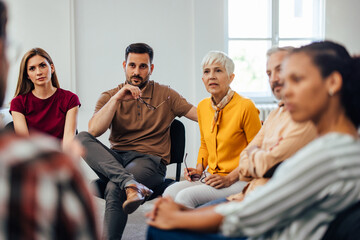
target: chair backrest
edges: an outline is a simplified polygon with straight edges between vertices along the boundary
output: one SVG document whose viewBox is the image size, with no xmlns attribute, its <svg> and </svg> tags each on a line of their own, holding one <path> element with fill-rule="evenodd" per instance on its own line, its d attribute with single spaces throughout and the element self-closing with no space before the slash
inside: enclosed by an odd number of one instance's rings
<svg viewBox="0 0 360 240">
<path fill-rule="evenodd" d="M 170 163 L 182 163 L 183 161 L 184 154 L 185 148 L 185 128 L 182 122 L 176 119 L 175 118 L 170 127 L 171 147 L 171 156 Z"/>
<path fill-rule="evenodd" d="M 5 131 L 8 132 L 14 133 L 15 132 L 14 128 L 14 124 L 12 120 L 11 122 L 7 123 L 4 128 Z"/>
<path fill-rule="evenodd" d="M 181 164 L 183 161 L 184 154 L 185 150 L 185 128 L 182 122 L 176 119 L 175 118 L 170 127 L 171 147 L 171 151 L 170 164 L 175 163 L 177 164 L 176 171 L 176 181 L 179 181 L 180 179 Z"/>
</svg>

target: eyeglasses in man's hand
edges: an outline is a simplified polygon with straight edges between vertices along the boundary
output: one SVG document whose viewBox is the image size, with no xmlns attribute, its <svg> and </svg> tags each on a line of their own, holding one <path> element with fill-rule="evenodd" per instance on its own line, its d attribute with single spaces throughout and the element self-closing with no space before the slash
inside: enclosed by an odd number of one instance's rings
<svg viewBox="0 0 360 240">
<path fill-rule="evenodd" d="M 169 95 L 167 98 L 167 99 L 160 103 L 159 105 L 155 106 L 154 106 L 149 103 L 146 102 L 146 100 L 145 102 L 143 98 L 139 97 L 137 100 L 142 103 L 145 104 L 146 107 L 151 110 L 155 110 L 164 103 L 171 98 L 170 97 Z"/>
</svg>

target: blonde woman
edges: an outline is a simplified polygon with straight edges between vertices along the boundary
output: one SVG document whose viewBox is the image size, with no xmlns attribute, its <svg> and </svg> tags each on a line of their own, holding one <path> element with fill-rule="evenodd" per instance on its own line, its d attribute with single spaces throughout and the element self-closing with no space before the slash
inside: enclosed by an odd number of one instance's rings
<svg viewBox="0 0 360 240">
<path fill-rule="evenodd" d="M 186 167 L 184 175 L 186 180 L 172 185 L 164 191 L 164 196 L 171 196 L 175 201 L 184 205 L 190 208 L 194 208 L 215 199 L 222 198 L 241 191 L 246 183 L 239 180 L 238 173 L 238 167 L 240 154 L 245 147 L 249 144 L 261 128 L 259 116 L 259 112 L 252 101 L 239 95 L 229 87 L 235 76 L 234 71 L 234 63 L 225 53 L 218 51 L 211 51 L 204 58 L 202 62 L 203 75 L 202 80 L 206 89 L 212 96 L 205 99 L 200 102 L 197 109 L 199 126 L 201 137 L 201 144 L 198 155 L 196 168 L 192 168 Z"/>
</svg>

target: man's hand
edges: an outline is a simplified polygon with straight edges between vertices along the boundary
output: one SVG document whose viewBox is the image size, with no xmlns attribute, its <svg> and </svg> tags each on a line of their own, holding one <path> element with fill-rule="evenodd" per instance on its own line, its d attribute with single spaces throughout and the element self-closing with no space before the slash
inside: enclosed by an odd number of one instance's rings
<svg viewBox="0 0 360 240">
<path fill-rule="evenodd" d="M 119 101 L 137 99 L 141 96 L 141 91 L 139 88 L 139 87 L 128 84 L 125 84 L 113 97 L 117 100 Z"/>
<path fill-rule="evenodd" d="M 205 184 L 209 185 L 217 189 L 224 188 L 231 186 L 234 182 L 230 180 L 231 179 L 227 176 L 222 176 L 215 174 L 208 176 L 203 180 L 205 180 Z"/>
</svg>

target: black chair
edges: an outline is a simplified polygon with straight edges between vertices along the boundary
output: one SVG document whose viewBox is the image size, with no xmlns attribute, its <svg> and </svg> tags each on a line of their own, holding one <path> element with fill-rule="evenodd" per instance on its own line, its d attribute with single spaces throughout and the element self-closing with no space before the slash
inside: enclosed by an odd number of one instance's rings
<svg viewBox="0 0 360 240">
<path fill-rule="evenodd" d="M 14 124 L 12 120 L 11 122 L 7 123 L 4 128 L 4 131 L 7 132 L 14 133 L 15 132 L 14 128 Z"/>
<path fill-rule="evenodd" d="M 360 238 L 360 201 L 352 206 L 346 209 L 339 213 L 336 217 L 330 224 L 325 234 L 321 240 L 359 240 Z"/>
<path fill-rule="evenodd" d="M 170 127 L 171 147 L 170 160 L 170 164 L 176 164 L 176 177 L 174 181 L 174 179 L 166 178 L 164 182 L 153 189 L 153 193 L 148 200 L 151 200 L 161 195 L 167 187 L 176 182 L 180 180 L 181 168 L 181 164 L 183 160 L 185 147 L 185 127 L 181 121 L 175 119 L 172 123 Z M 96 191 L 94 195 L 101 198 L 104 198 L 104 194 L 107 182 L 100 179 L 92 180 L 91 186 L 92 185 Z"/>
</svg>

